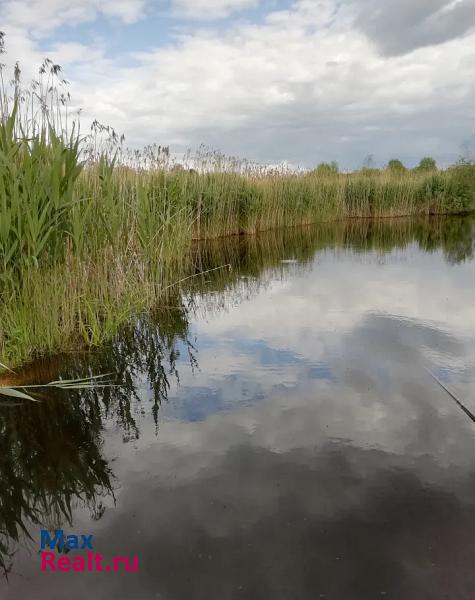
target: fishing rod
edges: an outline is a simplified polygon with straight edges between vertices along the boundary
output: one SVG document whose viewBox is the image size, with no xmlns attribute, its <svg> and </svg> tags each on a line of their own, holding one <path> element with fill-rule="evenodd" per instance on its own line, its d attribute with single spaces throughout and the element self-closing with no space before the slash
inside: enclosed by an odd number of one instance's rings
<svg viewBox="0 0 475 600">
<path fill-rule="evenodd" d="M 429 369 L 426 369 L 431 376 L 446 392 L 455 402 L 468 417 L 475 423 L 475 415 L 460 401 L 458 399 Z"/>
</svg>

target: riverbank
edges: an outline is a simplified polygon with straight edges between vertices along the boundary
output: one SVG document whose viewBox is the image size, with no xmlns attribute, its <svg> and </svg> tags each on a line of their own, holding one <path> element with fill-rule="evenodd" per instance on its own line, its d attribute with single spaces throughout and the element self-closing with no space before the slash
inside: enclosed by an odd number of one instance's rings
<svg viewBox="0 0 475 600">
<path fill-rule="evenodd" d="M 286 228 L 252 236 L 233 236 L 205 241 L 174 244 L 174 230 L 169 228 L 153 252 L 139 252 L 135 246 L 106 247 L 93 257 L 75 256 L 70 249 L 64 262 L 46 266 L 22 268 L 19 277 L 5 278 L 0 309 L 0 362 L 14 367 L 35 358 L 62 351 L 72 351 L 99 346 L 112 338 L 120 327 L 140 314 L 155 309 L 158 305 L 179 306 L 181 292 L 196 288 L 209 280 L 217 290 L 229 286 L 233 279 L 238 279 L 244 265 L 246 273 L 259 272 L 263 266 L 261 262 L 276 264 L 284 257 L 306 260 L 301 251 L 307 249 L 310 257 L 317 248 L 333 247 L 371 249 L 381 254 L 414 242 L 426 250 L 443 250 L 449 260 L 457 262 L 470 256 L 473 221 L 470 217 L 426 217 L 420 218 L 386 220 L 380 219 L 353 220 L 349 219 L 304 227 Z"/>
</svg>

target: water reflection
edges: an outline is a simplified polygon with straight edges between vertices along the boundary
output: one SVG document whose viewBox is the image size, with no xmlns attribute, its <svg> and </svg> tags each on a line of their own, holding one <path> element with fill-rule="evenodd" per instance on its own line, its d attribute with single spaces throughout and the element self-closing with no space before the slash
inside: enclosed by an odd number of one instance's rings
<svg viewBox="0 0 475 600">
<path fill-rule="evenodd" d="M 115 387 L 68 391 L 52 390 L 39 395 L 40 403 L 0 401 L 0 566 L 7 573 L 11 570 L 14 542 L 29 544 L 31 527 L 49 527 L 52 531 L 65 523 L 72 525 L 73 507 L 79 504 L 88 508 L 95 518 L 100 517 L 103 498 L 113 495 L 113 477 L 111 468 L 102 453 L 104 427 L 114 423 L 125 442 L 139 438 L 137 417 L 144 414 L 139 390 L 141 378 L 148 381 L 152 392 L 150 412 L 156 425 L 160 404 L 166 399 L 171 377 L 179 379 L 176 363 L 179 343 L 188 349 L 190 362 L 194 364 L 193 348 L 187 337 L 186 311 L 182 307 L 171 314 L 159 310 L 120 333 L 108 348 L 95 354 L 63 355 L 29 365 L 15 373 L 4 376 L 2 382 L 11 385 L 41 384 L 60 378 L 77 378 L 78 374 L 111 373 Z"/>
<path fill-rule="evenodd" d="M 475 595 L 475 579 L 470 561 L 475 552 L 473 426 L 423 369 L 427 366 L 471 402 L 475 388 L 471 374 L 475 361 L 475 341 L 466 326 L 474 320 L 473 224 L 469 218 L 425 221 L 355 221 L 196 245 L 194 263 L 197 275 L 225 263 L 233 266 L 191 279 L 183 293 L 176 290 L 154 312 L 125 329 L 101 352 L 52 359 L 24 370 L 15 376 L 21 382 L 113 372 L 119 386 L 102 390 L 76 391 L 65 397 L 58 392 L 38 404 L 0 407 L 0 561 L 10 573 L 5 598 L 25 598 L 34 589 L 36 599 L 62 597 L 68 585 L 43 574 L 24 546 L 37 549 L 38 529 L 64 526 L 96 533 L 104 555 L 125 553 L 141 557 L 140 577 L 83 577 L 68 594 L 75 598 L 95 590 L 96 597 L 149 598 L 159 589 L 157 598 L 375 598 L 469 598 Z"/>
<path fill-rule="evenodd" d="M 15 409 L 3 407 L 0 414 L 0 566 L 8 571 L 13 551 L 13 543 L 28 537 L 28 524 L 38 526 L 48 523 L 49 527 L 56 528 L 65 522 L 71 523 L 73 508 L 80 501 L 86 504 L 95 515 L 101 510 L 96 498 L 112 491 L 110 467 L 102 455 L 102 417 L 97 406 L 86 401 L 58 402 L 54 399 L 46 399 L 40 404 L 28 403 Z"/>
</svg>

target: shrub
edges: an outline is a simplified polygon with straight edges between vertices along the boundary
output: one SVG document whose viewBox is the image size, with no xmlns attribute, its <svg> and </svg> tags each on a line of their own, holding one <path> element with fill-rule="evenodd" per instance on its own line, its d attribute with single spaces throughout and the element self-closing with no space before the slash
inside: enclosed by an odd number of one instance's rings
<svg viewBox="0 0 475 600">
<path fill-rule="evenodd" d="M 446 195 L 446 208 L 451 212 L 467 212 L 475 210 L 475 163 L 461 161 L 449 170 L 450 175 L 448 192 Z"/>
<path fill-rule="evenodd" d="M 332 163 L 325 163 L 323 162 L 319 164 L 313 172 L 316 174 L 321 175 L 331 175 L 338 174 L 339 172 L 339 167 L 337 162 L 335 161 L 330 162 Z"/>
<path fill-rule="evenodd" d="M 398 159 L 393 159 L 388 162 L 388 163 L 387 167 L 389 171 L 396 173 L 401 173 L 406 171 L 407 170 L 403 163 Z"/>
<path fill-rule="evenodd" d="M 424 157 L 419 163 L 417 167 L 416 168 L 417 171 L 425 172 L 436 171 L 437 169 L 437 164 L 435 160 L 433 158 L 429 157 Z"/>
</svg>

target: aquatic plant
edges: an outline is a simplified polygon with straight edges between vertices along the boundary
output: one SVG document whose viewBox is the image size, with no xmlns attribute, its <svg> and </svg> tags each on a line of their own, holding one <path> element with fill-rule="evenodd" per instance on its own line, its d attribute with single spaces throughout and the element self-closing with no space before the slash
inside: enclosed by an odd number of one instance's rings
<svg viewBox="0 0 475 600">
<path fill-rule="evenodd" d="M 109 387 L 115 384 L 111 381 L 106 379 L 111 374 L 103 374 L 101 375 L 91 376 L 84 378 L 80 378 L 65 380 L 63 379 L 42 384 L 15 385 L 13 386 L 0 385 L 0 396 L 5 396 L 20 400 L 26 400 L 36 402 L 40 401 L 35 397 L 35 393 L 50 391 L 52 388 L 66 391 L 78 389 L 94 389 L 104 387 Z"/>
</svg>

